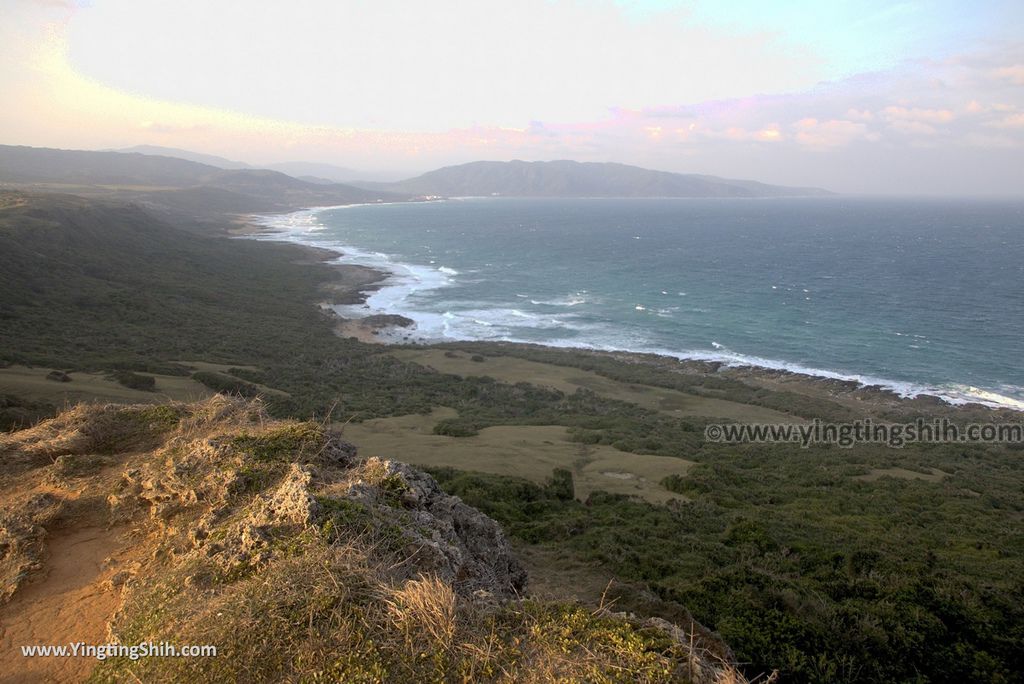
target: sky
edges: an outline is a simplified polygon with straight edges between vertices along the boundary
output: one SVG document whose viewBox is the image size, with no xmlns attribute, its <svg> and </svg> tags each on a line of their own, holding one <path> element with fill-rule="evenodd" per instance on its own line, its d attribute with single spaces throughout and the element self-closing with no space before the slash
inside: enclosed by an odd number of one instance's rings
<svg viewBox="0 0 1024 684">
<path fill-rule="evenodd" d="M 483 159 L 612 161 L 683 173 L 700 173 L 869 194 L 1024 195 L 1024 3 L 1019 0 L 856 0 L 594 0 L 433 1 L 271 0 L 0 0 L 0 143 L 81 149 L 107 149 L 145 144 L 182 148 L 257 164 L 299 160 L 331 163 L 397 179 L 441 166 Z"/>
</svg>

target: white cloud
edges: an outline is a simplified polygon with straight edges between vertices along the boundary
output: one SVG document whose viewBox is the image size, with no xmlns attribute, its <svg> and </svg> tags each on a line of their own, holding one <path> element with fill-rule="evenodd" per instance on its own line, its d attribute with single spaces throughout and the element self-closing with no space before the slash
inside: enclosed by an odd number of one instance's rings
<svg viewBox="0 0 1024 684">
<path fill-rule="evenodd" d="M 862 121 L 871 121 L 874 119 L 874 115 L 872 111 L 866 109 L 862 110 L 859 110 L 855 108 L 849 108 L 846 113 L 846 118 L 851 120 Z"/>
<path fill-rule="evenodd" d="M 1006 116 L 997 120 L 987 122 L 987 125 L 998 128 L 1017 128 L 1024 129 L 1024 113 L 1019 113 Z"/>
<path fill-rule="evenodd" d="M 893 121 L 915 122 L 931 124 L 944 124 L 955 120 L 955 113 L 949 109 L 945 109 L 909 108 L 901 106 L 889 106 L 884 109 L 882 113 L 888 120 Z"/>
<path fill-rule="evenodd" d="M 784 140 L 785 136 L 776 123 L 770 123 L 759 127 L 749 128 L 738 126 L 732 126 L 721 128 L 702 127 L 694 125 L 693 129 L 687 129 L 687 133 L 693 133 L 700 137 L 713 140 L 737 142 L 761 142 L 772 143 Z"/>
<path fill-rule="evenodd" d="M 970 133 L 965 138 L 965 142 L 973 147 L 993 149 L 1013 149 L 1022 146 L 1020 141 L 1011 137 L 1003 135 L 994 135 L 983 133 Z"/>
<path fill-rule="evenodd" d="M 113 147 L 144 143 L 190 148 L 257 163 L 305 158 L 365 169 L 416 171 L 478 159 L 574 159 L 623 162 L 676 171 L 699 172 L 860 192 L 1019 192 L 1020 150 L 1024 145 L 1024 92 L 1017 80 L 1024 62 L 1024 46 L 1007 46 L 941 59 L 903 62 L 896 68 L 813 85 L 813 63 L 799 74 L 787 73 L 785 66 L 800 62 L 755 38 L 751 51 L 729 39 L 709 49 L 707 41 L 680 46 L 689 28 L 675 16 L 663 26 L 619 24 L 610 2 L 588 19 L 581 3 L 527 0 L 488 12 L 469 2 L 459 17 L 433 12 L 428 5 L 381 0 L 336 32 L 339 2 L 320 6 L 326 13 L 276 10 L 271 3 L 183 1 L 182 7 L 116 0 L 101 0 L 72 16 L 70 42 L 63 10 L 46 10 L 46 26 L 23 5 L 0 28 L 0 92 L 6 93 L 0 126 L 10 142 L 61 147 Z M 391 22 L 368 22 L 389 7 L 397 14 Z M 137 72 L 145 88 L 114 82 Z M 110 56 L 90 42 L 105 37 L 111 42 Z M 219 102 L 209 103 L 203 88 L 215 88 Z M 107 58 L 130 62 L 108 72 Z M 274 25 L 284 12 L 293 24 Z M 225 16 L 239 21 L 225 31 Z"/>
<path fill-rule="evenodd" d="M 1016 85 L 1024 85 L 1024 63 L 998 68 L 994 70 L 994 74 L 997 78 L 1006 80 Z"/>
<path fill-rule="evenodd" d="M 808 147 L 821 149 L 845 146 L 859 139 L 869 139 L 868 127 L 864 123 L 841 119 L 833 119 L 822 121 L 812 117 L 807 117 L 794 123 L 795 137 L 797 142 Z"/>
<path fill-rule="evenodd" d="M 614 2 L 587 3 L 570 0 L 481 0 L 455 3 L 378 0 L 363 3 L 321 0 L 293 3 L 185 0 L 169 3 L 105 0 L 75 15 L 68 34 L 70 62 L 80 73 L 101 83 L 147 97 L 188 103 L 312 125 L 432 131 L 474 126 L 524 126 L 529 120 L 578 121 L 598 119 L 614 107 L 639 108 L 660 104 L 738 97 L 754 92 L 779 92 L 810 87 L 825 73 L 813 55 L 779 45 L 773 36 L 693 23 L 685 12 L 665 10 L 636 18 Z"/>
<path fill-rule="evenodd" d="M 939 131 L 935 127 L 921 121 L 896 119 L 889 124 L 890 128 L 901 133 L 912 135 L 936 135 Z"/>
</svg>

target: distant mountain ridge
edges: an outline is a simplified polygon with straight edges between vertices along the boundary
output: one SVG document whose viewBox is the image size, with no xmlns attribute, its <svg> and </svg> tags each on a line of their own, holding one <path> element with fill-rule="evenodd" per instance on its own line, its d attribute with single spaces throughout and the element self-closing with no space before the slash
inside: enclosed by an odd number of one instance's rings
<svg viewBox="0 0 1024 684">
<path fill-rule="evenodd" d="M 350 183 L 355 180 L 365 178 L 367 174 L 353 169 L 326 163 L 296 161 L 269 164 L 264 167 L 296 177 L 314 177 L 326 181 L 345 183 Z"/>
<path fill-rule="evenodd" d="M 0 145 L 0 185 L 105 197 L 138 203 L 166 222 L 202 232 L 222 232 L 252 214 L 292 211 L 312 207 L 360 203 L 408 201 L 423 197 L 496 196 L 520 197 L 745 198 L 823 196 L 833 194 L 819 188 L 794 188 L 704 175 L 671 173 L 614 163 L 482 161 L 441 168 L 407 180 L 393 183 L 370 182 L 334 183 L 322 175 L 310 174 L 301 179 L 272 169 L 242 168 L 228 169 L 179 157 L 147 153 L 164 148 L 140 148 L 148 152 L 88 151 Z M 235 163 L 221 158 L 168 148 L 172 151 L 220 163 Z M 301 169 L 316 170 L 315 165 L 303 165 Z"/>
<path fill-rule="evenodd" d="M 221 157 L 174 148 L 143 145 L 122 149 L 117 152 L 166 156 L 198 162 L 224 169 L 270 169 L 316 184 L 344 183 L 363 188 L 417 195 L 459 196 L 606 197 L 776 197 L 821 196 L 834 194 L 826 190 L 812 187 L 788 187 L 747 180 L 731 179 L 701 174 L 685 174 L 653 170 L 619 163 L 600 163 L 565 160 L 543 162 L 507 161 L 480 161 L 440 168 L 407 180 L 387 182 L 361 177 L 359 171 L 326 163 L 308 162 L 282 162 L 259 167 Z"/>
<path fill-rule="evenodd" d="M 87 151 L 0 145 L 0 183 L 37 189 L 107 196 L 141 203 L 167 221 L 219 221 L 231 215 L 294 210 L 307 207 L 410 199 L 405 195 L 365 189 L 343 184 L 307 182 L 280 172 L 266 169 L 225 169 L 202 163 L 169 156 L 108 151 Z"/>
<path fill-rule="evenodd" d="M 138 154 L 176 158 L 203 164 L 223 169 L 229 169 L 236 170 L 257 168 L 244 162 L 236 161 L 215 155 L 195 152 L 178 148 L 150 145 L 138 145 L 132 147 L 106 150 L 102 151 L 126 154 Z"/>
<path fill-rule="evenodd" d="M 298 161 L 274 163 L 260 166 L 228 159 L 220 156 L 195 152 L 178 148 L 149 145 L 138 145 L 132 147 L 108 150 L 114 152 L 131 154 L 132 153 L 178 158 L 224 169 L 236 170 L 249 169 L 269 169 L 302 179 L 313 177 L 315 183 L 347 183 L 353 180 L 365 178 L 368 174 L 349 168 L 327 163 Z"/>
<path fill-rule="evenodd" d="M 690 198 L 715 197 L 775 197 L 826 196 L 834 193 L 818 188 L 777 186 L 754 181 L 729 179 L 705 175 L 672 173 L 616 163 L 600 163 L 568 161 L 530 162 L 516 160 L 507 162 L 481 161 L 446 167 L 398 183 L 378 183 L 352 182 L 359 187 L 418 195 L 459 196 L 565 197 L 629 197 L 642 198 L 667 197 Z"/>
</svg>

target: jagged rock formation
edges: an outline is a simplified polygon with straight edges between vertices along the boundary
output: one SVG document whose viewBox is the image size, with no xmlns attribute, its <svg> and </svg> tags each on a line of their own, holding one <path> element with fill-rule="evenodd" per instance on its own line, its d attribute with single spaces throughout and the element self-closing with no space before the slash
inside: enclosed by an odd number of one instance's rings
<svg viewBox="0 0 1024 684">
<path fill-rule="evenodd" d="M 390 535 L 389 544 L 400 546 L 407 559 L 402 565 L 409 577 L 432 573 L 464 594 L 482 590 L 499 597 L 513 597 L 523 590 L 527 576 L 513 556 L 510 545 L 495 522 L 442 491 L 431 477 L 402 463 L 375 458 L 359 459 L 353 446 L 315 424 L 285 424 L 251 434 L 247 431 L 189 440 L 186 436 L 170 440 L 156 458 L 138 467 L 129 467 L 110 503 L 115 512 L 146 506 L 152 519 L 165 522 L 187 513 L 197 517 L 189 533 L 195 551 L 229 568 L 269 563 L 275 556 L 274 538 L 298 530 L 330 524 L 336 527 L 339 507 L 365 523 L 360 535 Z M 265 482 L 274 483 L 250 497 L 246 494 Z M 252 410 L 249 404 L 228 405 L 243 412 Z M 217 542 L 213 531 L 222 530 Z"/>
</svg>

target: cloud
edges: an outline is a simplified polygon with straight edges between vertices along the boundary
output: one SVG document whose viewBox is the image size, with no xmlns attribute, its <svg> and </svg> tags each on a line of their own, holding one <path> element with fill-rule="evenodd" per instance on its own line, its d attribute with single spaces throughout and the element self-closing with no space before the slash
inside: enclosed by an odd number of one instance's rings
<svg viewBox="0 0 1024 684">
<path fill-rule="evenodd" d="M 1019 146 L 1019 142 L 1013 138 L 1008 136 L 993 135 L 985 133 L 971 133 L 966 136 L 970 145 L 974 147 L 993 149 L 1013 149 Z"/>
<path fill-rule="evenodd" d="M 178 134 L 209 130 L 211 126 L 204 124 L 179 124 L 148 120 L 145 120 L 139 123 L 139 128 L 145 131 L 154 133 L 175 135 Z"/>
<path fill-rule="evenodd" d="M 615 106 L 637 109 L 657 104 L 744 96 L 752 92 L 777 92 L 810 87 L 826 73 L 813 53 L 787 46 L 762 31 L 698 23 L 685 11 L 664 7 L 636 17 L 612 1 L 537 0 L 416 3 L 405 0 L 377 0 L 365 3 L 307 0 L 300 11 L 288 3 L 258 2 L 258 11 L 243 10 L 245 3 L 182 0 L 172 3 L 105 0 L 77 15 L 68 30 L 69 60 L 77 71 L 103 84 L 155 99 L 182 102 L 311 125 L 401 130 L 437 131 L 478 126 L 523 126 L 528 120 L 583 121 L 596 119 Z"/>
<path fill-rule="evenodd" d="M 1024 85 L 1024 63 L 1020 64 L 1015 64 L 1010 66 L 1006 66 L 995 69 L 993 73 L 997 78 L 1005 80 L 1015 85 Z"/>
<path fill-rule="evenodd" d="M 896 119 L 890 123 L 890 128 L 901 133 L 912 135 L 936 135 L 940 130 L 931 125 L 918 120 L 910 120 Z"/>
<path fill-rule="evenodd" d="M 1024 113 L 1015 113 L 997 120 L 987 122 L 988 126 L 999 128 L 1003 128 L 1024 129 Z"/>
<path fill-rule="evenodd" d="M 821 149 L 839 147 L 847 145 L 858 139 L 865 139 L 869 137 L 868 128 L 864 123 L 841 119 L 833 119 L 822 121 L 812 117 L 808 117 L 799 120 L 792 125 L 795 132 L 795 140 L 800 144 L 808 147 Z"/>
<path fill-rule="evenodd" d="M 955 116 L 954 112 L 948 109 L 909 108 L 901 106 L 888 106 L 882 112 L 883 116 L 891 121 L 913 122 L 931 124 L 943 124 L 948 123 L 954 120 Z"/>
<path fill-rule="evenodd" d="M 85 4 L 82 0 L 30 0 L 29 4 L 31 4 L 46 8 L 71 9 L 75 9 Z"/>
<path fill-rule="evenodd" d="M 391 169 L 414 171 L 477 159 L 541 159 L 574 158 L 586 161 L 617 161 L 673 171 L 706 173 L 860 192 L 979 190 L 1019 193 L 1019 154 L 1024 145 L 1024 92 L 1016 81 L 1024 64 L 1024 47 L 1003 47 L 942 58 L 905 61 L 896 67 L 814 85 L 753 78 L 722 90 L 739 96 L 719 95 L 715 89 L 691 88 L 688 77 L 697 67 L 682 70 L 658 61 L 657 41 L 643 60 L 618 51 L 619 71 L 607 73 L 600 100 L 622 95 L 608 106 L 574 109 L 533 112 L 534 102 L 547 103 L 546 95 L 517 90 L 517 81 L 496 73 L 477 80 L 459 80 L 456 74 L 438 74 L 416 62 L 416 87 L 408 92 L 377 74 L 373 84 L 402 107 L 389 122 L 375 100 L 360 101 L 360 92 L 341 76 L 317 83 L 324 97 L 292 99 L 290 105 L 316 114 L 341 103 L 379 117 L 373 124 L 308 123 L 308 118 L 248 114 L 249 110 L 196 104 L 203 99 L 150 97 L 90 76 L 72 59 L 67 20 L 36 28 L 20 18 L 0 27 L 0 91 L 5 93 L 5 107 L 0 109 L 0 128 L 10 142 L 62 147 L 97 148 L 146 143 L 196 149 L 256 163 L 301 159 L 332 162 L 366 170 Z M 496 88 L 507 88 L 512 107 L 491 101 L 501 117 L 470 116 L 471 123 L 444 125 L 417 115 L 458 110 L 463 99 L 485 100 Z M 567 73 L 565 64 L 549 71 L 535 65 L 529 78 L 572 99 L 572 90 L 588 83 Z M 647 66 L 645 91 L 616 87 L 634 77 L 627 67 Z M 251 71 L 262 64 L 260 55 L 240 51 L 247 61 L 235 67 Z M 750 83 L 767 83 L 768 93 Z M 288 89 L 275 95 L 287 100 Z"/>
<path fill-rule="evenodd" d="M 739 126 L 731 126 L 718 128 L 692 123 L 688 128 L 678 129 L 681 138 L 696 141 L 703 139 L 708 140 L 735 142 L 758 142 L 773 143 L 783 141 L 785 137 L 777 123 L 769 123 L 760 127 L 750 128 Z"/>
</svg>

